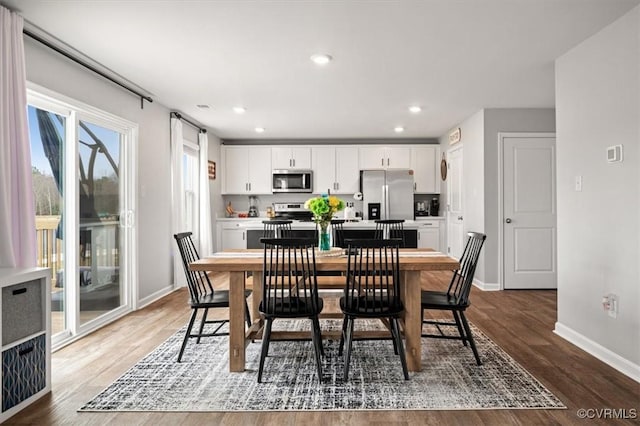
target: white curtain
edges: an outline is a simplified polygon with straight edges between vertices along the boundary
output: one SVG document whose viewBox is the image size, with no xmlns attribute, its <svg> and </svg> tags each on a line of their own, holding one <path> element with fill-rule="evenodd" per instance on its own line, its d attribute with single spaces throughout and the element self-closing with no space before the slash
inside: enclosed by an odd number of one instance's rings
<svg viewBox="0 0 640 426">
<path fill-rule="evenodd" d="M 199 202 L 200 206 L 199 217 L 200 243 L 200 255 L 204 257 L 212 253 L 211 218 L 210 195 L 210 191 L 208 173 L 208 138 L 207 133 L 201 131 L 198 136 L 199 146 L 199 197 Z"/>
<path fill-rule="evenodd" d="M 23 38 L 23 18 L 0 5 L 0 231 L 3 235 L 0 239 L 0 267 L 31 267 L 36 266 L 35 210 L 31 171 L 31 156 L 27 120 L 26 77 Z"/>
<path fill-rule="evenodd" d="M 183 225 L 183 210 L 182 191 L 183 185 L 182 183 L 183 169 L 182 163 L 183 159 L 183 132 L 181 120 L 173 117 L 171 119 L 171 157 L 172 179 L 172 228 L 173 234 L 184 232 Z M 186 282 L 181 258 L 175 240 L 172 238 L 174 258 L 174 284 L 177 286 L 183 286 Z"/>
</svg>

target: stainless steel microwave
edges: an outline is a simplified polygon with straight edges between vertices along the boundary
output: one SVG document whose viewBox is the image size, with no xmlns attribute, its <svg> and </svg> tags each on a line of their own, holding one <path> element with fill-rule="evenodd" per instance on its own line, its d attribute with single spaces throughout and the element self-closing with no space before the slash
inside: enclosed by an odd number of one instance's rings
<svg viewBox="0 0 640 426">
<path fill-rule="evenodd" d="M 312 193 L 313 179 L 313 171 L 307 170 L 279 169 L 281 170 L 273 170 L 272 175 L 272 192 L 275 193 L 287 192 L 308 193 Z"/>
</svg>

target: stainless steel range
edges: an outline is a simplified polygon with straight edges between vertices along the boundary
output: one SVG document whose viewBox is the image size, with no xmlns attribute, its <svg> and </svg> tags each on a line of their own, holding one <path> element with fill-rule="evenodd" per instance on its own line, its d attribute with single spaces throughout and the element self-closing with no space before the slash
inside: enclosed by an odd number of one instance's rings
<svg viewBox="0 0 640 426">
<path fill-rule="evenodd" d="M 312 214 L 310 210 L 304 208 L 304 202 L 291 202 L 287 203 L 273 203 L 274 211 L 276 219 L 286 219 L 303 221 L 308 222 L 312 221 Z"/>
</svg>

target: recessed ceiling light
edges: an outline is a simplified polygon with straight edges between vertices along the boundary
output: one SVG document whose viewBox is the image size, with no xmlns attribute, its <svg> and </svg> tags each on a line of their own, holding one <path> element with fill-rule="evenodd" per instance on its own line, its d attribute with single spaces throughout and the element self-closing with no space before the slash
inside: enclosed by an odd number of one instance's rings
<svg viewBox="0 0 640 426">
<path fill-rule="evenodd" d="M 310 57 L 310 58 L 315 64 L 320 65 L 325 65 L 329 63 L 332 59 L 331 55 L 325 54 L 315 54 Z"/>
<path fill-rule="evenodd" d="M 265 130 L 265 128 L 261 127 L 257 127 L 254 129 L 256 133 L 263 133 Z"/>
<path fill-rule="evenodd" d="M 422 108 L 420 106 L 414 105 L 408 108 L 410 112 L 416 114 L 422 111 Z"/>
<path fill-rule="evenodd" d="M 203 109 L 209 109 L 210 107 L 209 105 L 205 104 L 200 104 L 196 105 L 198 108 Z"/>
<path fill-rule="evenodd" d="M 394 129 L 394 131 L 397 133 L 401 133 L 405 131 L 404 127 L 400 126 L 396 126 Z"/>
<path fill-rule="evenodd" d="M 246 112 L 246 108 L 245 108 L 241 106 L 235 106 L 237 107 L 233 107 L 233 111 L 237 114 L 244 114 Z"/>
</svg>

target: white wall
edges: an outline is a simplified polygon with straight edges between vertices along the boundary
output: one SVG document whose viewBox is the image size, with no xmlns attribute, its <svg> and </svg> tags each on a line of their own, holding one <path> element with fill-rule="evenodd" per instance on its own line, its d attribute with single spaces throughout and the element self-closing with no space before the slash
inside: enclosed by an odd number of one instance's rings
<svg viewBox="0 0 640 426">
<path fill-rule="evenodd" d="M 556 332 L 618 367 L 627 365 L 627 373 L 640 380 L 640 164 L 639 156 L 640 126 L 640 6 L 556 60 L 557 160 L 558 192 L 558 317 Z M 618 319 L 609 318 L 601 306 L 602 296 L 611 292 L 620 296 Z M 624 144 L 624 162 L 608 164 L 606 160 L 606 147 L 616 144 Z M 574 179 L 577 175 L 583 176 L 582 192 L 573 191 Z"/>
<path fill-rule="evenodd" d="M 464 226 L 465 231 L 483 232 L 488 236 L 476 271 L 475 278 L 485 284 L 496 288 L 499 283 L 499 229 L 498 214 L 501 207 L 498 202 L 498 182 L 499 172 L 498 133 L 503 132 L 555 132 L 555 110 L 550 108 L 524 108 L 520 109 L 482 109 L 461 123 L 461 143 L 463 147 L 463 176 L 464 188 L 463 192 Z M 440 138 L 443 153 L 450 148 L 447 134 Z M 443 182 L 443 194 L 446 194 L 446 182 Z"/>
<path fill-rule="evenodd" d="M 144 103 L 144 109 L 140 109 L 140 100 L 126 91 L 59 55 L 25 36 L 25 47 L 27 80 L 66 96 L 99 108 L 105 111 L 139 124 L 138 174 L 137 227 L 139 242 L 138 262 L 139 282 L 138 299 L 144 301 L 172 287 L 172 254 L 170 182 L 169 109 L 156 103 Z"/>
<path fill-rule="evenodd" d="M 555 132 L 555 110 L 551 108 L 520 108 L 516 109 L 485 109 L 484 134 L 484 228 L 487 238 L 483 250 L 485 257 L 484 272 L 482 281 L 487 284 L 499 284 L 499 268 L 500 264 L 498 235 L 499 229 L 502 225 L 499 221 L 499 212 L 502 207 L 499 203 L 498 189 L 499 179 L 499 156 L 498 149 L 499 145 L 498 134 L 502 132 Z"/>
<path fill-rule="evenodd" d="M 215 251 L 218 243 L 216 234 L 217 217 L 224 217 L 225 208 L 221 193 L 221 173 L 223 165 L 221 161 L 221 139 L 209 132 L 208 137 L 209 142 L 208 153 L 209 160 L 216 162 L 216 178 L 213 180 L 209 179 L 210 189 L 211 217 L 212 247 Z"/>
</svg>

